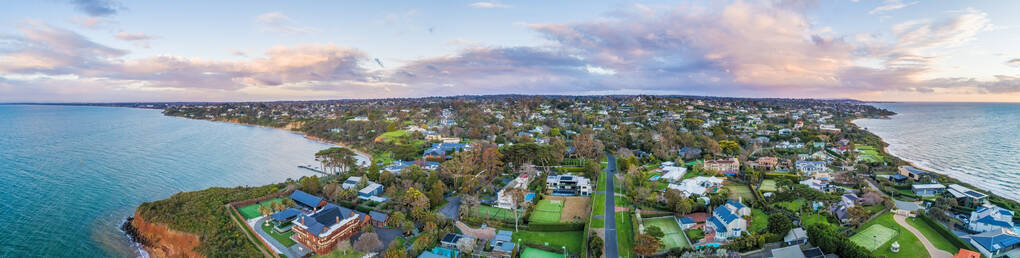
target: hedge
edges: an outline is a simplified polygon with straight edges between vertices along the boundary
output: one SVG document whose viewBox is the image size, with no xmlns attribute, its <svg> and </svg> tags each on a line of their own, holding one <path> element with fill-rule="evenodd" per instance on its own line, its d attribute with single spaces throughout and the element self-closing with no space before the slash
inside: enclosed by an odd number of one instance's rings
<svg viewBox="0 0 1020 258">
<path fill-rule="evenodd" d="M 977 250 L 969 244 L 970 243 L 965 242 L 956 235 L 935 221 L 925 214 L 921 214 L 917 216 L 919 218 L 944 238 L 946 239 L 956 247 L 962 249 L 967 249 L 973 251 Z"/>
<path fill-rule="evenodd" d="M 577 222 L 575 223 L 567 223 L 547 224 L 531 223 L 528 225 L 529 231 L 542 232 L 550 232 L 573 231 L 579 231 L 584 230 L 586 223 L 584 222 Z"/>
</svg>

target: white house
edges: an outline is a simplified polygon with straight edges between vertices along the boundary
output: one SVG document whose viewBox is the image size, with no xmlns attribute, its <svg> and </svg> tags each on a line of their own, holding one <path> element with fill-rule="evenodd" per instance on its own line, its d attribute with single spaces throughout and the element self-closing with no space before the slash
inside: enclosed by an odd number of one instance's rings
<svg viewBox="0 0 1020 258">
<path fill-rule="evenodd" d="M 660 165 L 660 169 L 664 172 L 660 179 L 665 180 L 669 182 L 676 182 L 681 180 L 687 171 L 686 167 L 681 166 L 677 166 L 672 162 L 665 162 Z"/>
<path fill-rule="evenodd" d="M 799 182 L 800 184 L 807 185 L 812 188 L 821 191 L 827 191 L 828 187 L 828 182 L 822 180 L 814 179 L 806 179 L 808 180 L 803 180 Z"/>
<path fill-rule="evenodd" d="M 497 207 L 507 209 L 513 209 L 517 206 L 515 201 L 513 198 L 512 189 L 527 189 L 528 185 L 531 181 L 531 177 L 527 174 L 522 174 L 510 182 L 502 189 L 497 193 L 497 201 L 496 203 Z"/>
<path fill-rule="evenodd" d="M 816 173 L 821 173 L 826 172 L 830 170 L 826 165 L 826 163 L 822 161 L 796 161 L 795 164 L 796 169 L 802 172 L 806 175 L 812 175 Z"/>
<path fill-rule="evenodd" d="M 571 195 L 590 196 L 592 191 L 592 187 L 590 183 L 590 179 L 580 176 L 567 173 L 569 174 L 548 176 L 546 180 L 547 188 L 552 190 L 554 195 L 565 195 L 569 196 Z"/>
<path fill-rule="evenodd" d="M 741 217 L 745 211 L 750 216 L 750 209 L 738 202 L 728 201 L 725 204 L 717 207 L 713 211 L 713 216 L 708 219 L 707 226 L 716 232 L 716 236 L 715 234 L 716 239 L 728 239 L 742 236 L 742 232 L 746 231 L 747 224 L 745 219 Z"/>
<path fill-rule="evenodd" d="M 706 177 L 700 176 L 681 181 L 679 184 L 669 184 L 667 188 L 679 190 L 684 197 L 688 197 L 691 195 L 704 195 L 709 189 L 713 188 L 720 187 L 724 181 L 724 179 L 719 177 Z"/>
<path fill-rule="evenodd" d="M 968 229 L 977 232 L 985 232 L 1003 228 L 1007 230 L 1013 230 L 1014 224 L 1012 219 L 1014 214 L 1011 210 L 1001 208 L 995 205 L 986 203 L 973 212 L 971 214 Z"/>
</svg>

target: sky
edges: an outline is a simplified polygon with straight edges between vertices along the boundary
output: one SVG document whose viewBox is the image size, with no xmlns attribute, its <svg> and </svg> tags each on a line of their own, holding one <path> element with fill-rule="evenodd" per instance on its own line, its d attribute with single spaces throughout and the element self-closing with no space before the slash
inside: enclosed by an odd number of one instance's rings
<svg viewBox="0 0 1020 258">
<path fill-rule="evenodd" d="M 800 98 L 850 98 L 873 101 L 937 101 L 1020 102 L 1020 27 L 1020 1 L 794 0 L 768 1 L 238 1 L 0 0 L 0 75 L 0 102 L 256 101 L 512 94 L 574 95 L 649 94 Z"/>
</svg>

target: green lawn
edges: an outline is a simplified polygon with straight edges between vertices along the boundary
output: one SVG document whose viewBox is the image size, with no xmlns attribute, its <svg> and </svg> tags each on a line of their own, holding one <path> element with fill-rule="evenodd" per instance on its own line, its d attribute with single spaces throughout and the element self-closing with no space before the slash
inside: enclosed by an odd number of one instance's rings
<svg viewBox="0 0 1020 258">
<path fill-rule="evenodd" d="M 823 215 L 815 213 L 806 213 L 802 215 L 801 219 L 802 225 L 806 226 L 809 225 L 819 223 L 830 224 L 827 220 Z"/>
<path fill-rule="evenodd" d="M 857 233 L 850 238 L 851 241 L 873 252 L 887 242 L 892 239 L 898 234 L 897 230 L 891 229 L 879 224 L 880 225 L 872 225 Z"/>
<path fill-rule="evenodd" d="M 474 209 L 478 212 L 473 211 L 471 215 L 473 216 L 476 215 L 481 218 L 488 218 L 506 220 L 514 220 L 514 214 L 512 210 L 499 208 L 489 206 L 479 205 Z"/>
<path fill-rule="evenodd" d="M 915 218 L 907 218 L 906 220 L 908 224 L 909 224 L 919 231 L 926 238 L 937 248 L 952 253 L 956 253 L 960 250 L 947 239 L 935 231 L 935 229 L 930 226 L 926 223 L 919 219 Z"/>
<path fill-rule="evenodd" d="M 562 201 L 540 200 L 533 211 L 530 216 L 530 221 L 534 223 L 551 224 L 559 223 L 563 206 Z"/>
<path fill-rule="evenodd" d="M 597 186 L 596 190 L 599 191 L 605 191 L 606 185 L 606 173 L 605 171 L 601 171 L 598 179 L 597 180 Z"/>
<path fill-rule="evenodd" d="M 593 202 L 592 208 L 593 216 L 600 216 L 604 215 L 605 211 L 605 194 L 596 194 L 592 196 Z M 604 220 L 599 218 L 592 218 L 592 223 L 591 227 L 596 228 L 600 228 L 604 227 Z"/>
<path fill-rule="evenodd" d="M 881 225 L 885 227 L 900 232 L 894 238 L 886 242 L 874 251 L 873 255 L 877 257 L 885 256 L 890 258 L 901 257 L 928 257 L 929 255 L 927 251 L 916 237 L 893 220 L 893 213 L 886 213 L 861 226 L 860 229 L 866 229 L 873 225 Z M 890 251 L 890 245 L 894 242 L 900 243 L 900 252 L 894 253 Z M 857 235 L 851 237 L 852 242 Z"/>
<path fill-rule="evenodd" d="M 271 236 L 271 237 L 285 246 L 290 247 L 297 243 L 289 237 L 295 234 L 292 230 L 285 233 L 281 234 L 277 232 L 273 229 L 273 225 L 271 223 L 269 224 L 263 223 L 261 226 L 262 230 Z"/>
<path fill-rule="evenodd" d="M 584 241 L 584 231 L 551 232 L 541 232 L 519 231 L 512 234 L 515 242 L 519 240 L 537 245 L 548 246 L 555 248 L 560 248 L 564 245 L 570 253 L 576 254 L 582 252 L 582 245 Z"/>
<path fill-rule="evenodd" d="M 618 250 L 623 251 L 619 253 L 620 257 L 636 257 L 631 253 L 625 250 L 633 250 L 634 235 L 635 235 L 632 225 L 632 216 L 630 213 L 622 212 L 618 212 L 616 215 L 616 219 Z"/>
<path fill-rule="evenodd" d="M 563 254 L 550 252 L 534 248 L 525 248 L 521 253 L 521 257 L 550 258 L 560 258 L 564 257 Z"/>
<path fill-rule="evenodd" d="M 664 234 L 662 239 L 663 247 L 666 250 L 679 247 L 688 247 L 688 243 L 684 233 L 673 217 L 666 217 L 662 218 L 648 219 L 643 221 L 645 229 L 651 226 L 655 226 L 660 228 Z"/>
<path fill-rule="evenodd" d="M 794 212 L 800 211 L 801 207 L 804 205 L 804 201 L 802 199 L 798 199 L 794 201 L 791 201 L 779 202 L 772 205 L 783 208 L 788 210 Z"/>
<path fill-rule="evenodd" d="M 258 204 L 253 204 L 243 207 L 239 208 L 238 211 L 245 219 L 249 219 L 256 218 L 263 215 L 258 211 L 258 205 L 269 205 L 275 202 L 282 202 L 282 198 L 275 198 L 270 200 L 262 202 Z"/>
<path fill-rule="evenodd" d="M 359 258 L 364 256 L 365 254 L 361 252 L 352 249 L 346 250 L 344 255 L 344 251 L 336 250 L 333 251 L 328 254 L 320 256 L 318 255 L 314 255 L 311 257 L 316 258 Z"/>
<path fill-rule="evenodd" d="M 767 179 L 762 181 L 761 187 L 758 189 L 762 192 L 773 192 L 777 191 L 777 188 L 776 181 L 771 179 Z"/>
<path fill-rule="evenodd" d="M 752 221 L 749 230 L 752 232 L 758 232 L 766 228 L 768 223 L 768 216 L 762 211 L 758 209 L 752 207 Z"/>
<path fill-rule="evenodd" d="M 395 141 L 399 142 L 399 138 L 403 137 L 407 134 L 406 130 L 394 130 L 396 131 L 391 131 L 383 133 L 380 137 L 383 138 L 383 141 L 389 143 Z"/>
<path fill-rule="evenodd" d="M 695 243 L 703 238 L 704 238 L 704 231 L 701 229 L 695 228 L 691 228 L 693 229 L 690 229 L 685 232 L 687 236 L 691 241 L 693 243 Z"/>
</svg>

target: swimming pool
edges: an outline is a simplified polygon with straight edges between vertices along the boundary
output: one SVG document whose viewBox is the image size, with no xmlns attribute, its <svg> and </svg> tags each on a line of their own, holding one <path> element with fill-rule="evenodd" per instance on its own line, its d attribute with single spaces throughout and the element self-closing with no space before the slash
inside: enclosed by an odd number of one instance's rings
<svg viewBox="0 0 1020 258">
<path fill-rule="evenodd" d="M 695 246 L 696 249 L 701 249 L 699 248 L 706 247 L 717 248 L 721 247 L 721 244 L 719 243 L 708 243 L 710 244 L 698 245 L 700 246 Z"/>
</svg>

